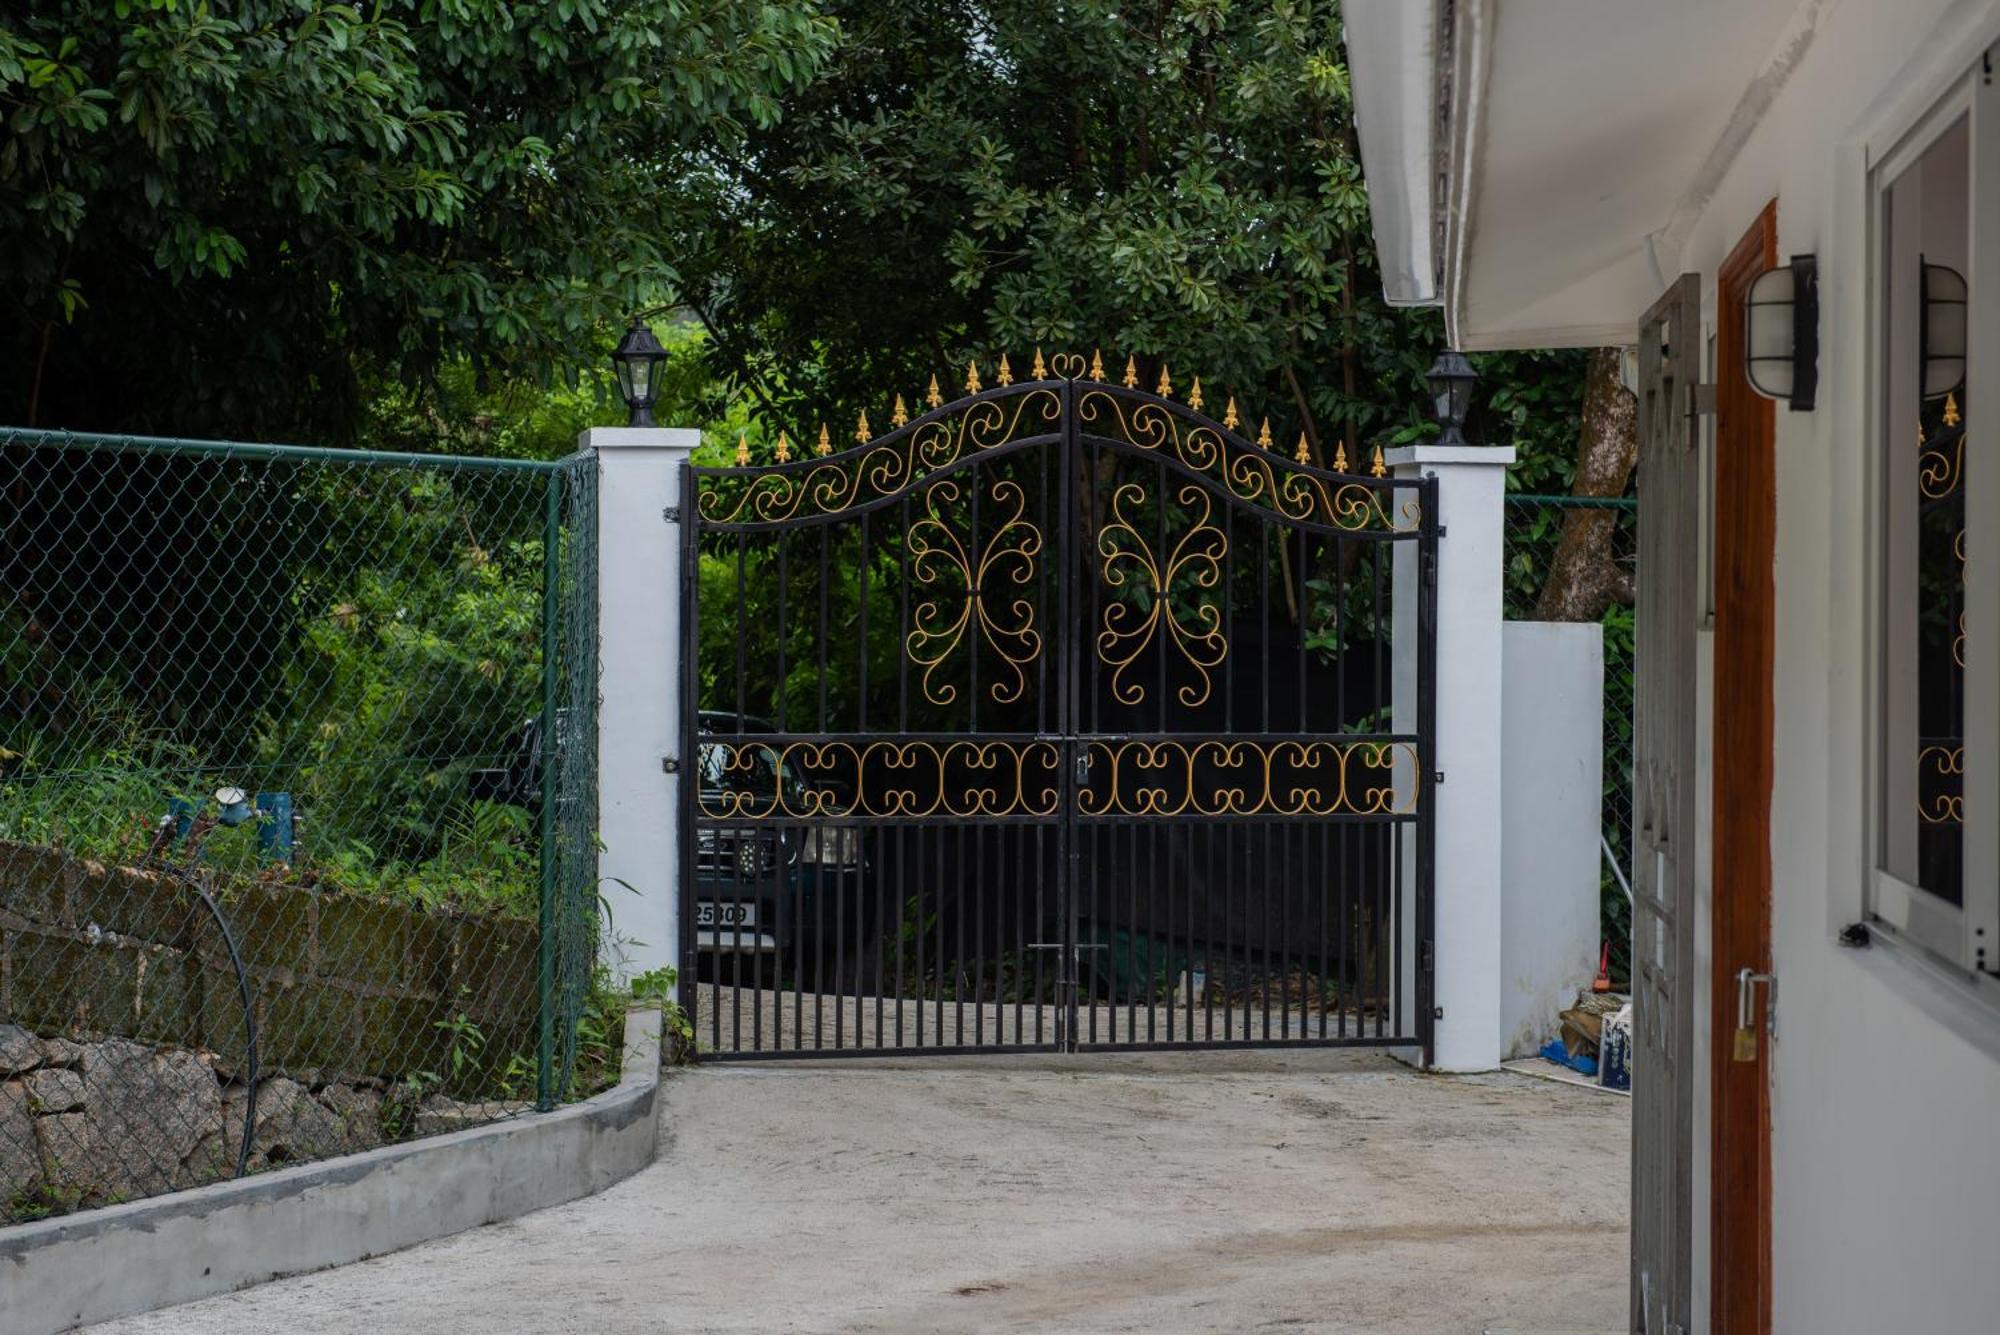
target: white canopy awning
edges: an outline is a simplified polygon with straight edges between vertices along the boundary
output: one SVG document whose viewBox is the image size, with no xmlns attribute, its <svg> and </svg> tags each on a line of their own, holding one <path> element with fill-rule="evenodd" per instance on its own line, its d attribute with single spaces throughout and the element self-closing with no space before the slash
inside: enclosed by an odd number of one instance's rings
<svg viewBox="0 0 2000 1335">
<path fill-rule="evenodd" d="M 1360 141 L 1389 301 L 1443 304 L 1455 345 L 1468 349 L 1604 345 L 1632 341 L 1634 321 L 1678 271 L 1681 245 L 1736 152 L 1810 41 L 1824 0 L 1451 0 L 1439 7 L 1417 0 L 1347 0 L 1347 39 Z"/>
</svg>

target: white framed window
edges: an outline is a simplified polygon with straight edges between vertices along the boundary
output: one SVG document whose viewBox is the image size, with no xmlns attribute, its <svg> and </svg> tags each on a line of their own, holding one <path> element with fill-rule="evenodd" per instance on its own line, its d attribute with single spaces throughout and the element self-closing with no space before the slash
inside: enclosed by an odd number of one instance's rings
<svg viewBox="0 0 2000 1335">
<path fill-rule="evenodd" d="M 1967 973 L 2000 978 L 2000 659 L 2000 455 L 1977 430 L 1980 419 L 1998 420 L 1981 388 L 2000 389 L 2000 379 L 1981 373 L 2000 356 L 2000 322 L 1980 312 L 1979 299 L 2000 287 L 2000 275 L 1978 273 L 1980 257 L 2000 265 L 2000 98 L 1973 70 L 1872 171 L 1875 402 L 1879 409 L 1872 436 L 1876 714 L 1872 742 L 1873 867 L 1867 907 L 1871 920 Z M 1970 321 L 1970 357 L 1962 361 L 1944 355 L 1961 347 Z"/>
</svg>

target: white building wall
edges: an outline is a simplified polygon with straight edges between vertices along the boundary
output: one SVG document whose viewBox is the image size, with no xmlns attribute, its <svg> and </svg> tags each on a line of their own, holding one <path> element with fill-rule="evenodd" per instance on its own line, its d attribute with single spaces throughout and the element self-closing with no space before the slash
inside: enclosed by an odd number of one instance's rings
<svg viewBox="0 0 2000 1335">
<path fill-rule="evenodd" d="M 1869 271 L 1866 165 L 2000 34 L 2000 3 L 1990 0 L 1820 3 L 1811 46 L 1725 176 L 1680 257 L 1662 256 L 1662 283 L 1680 271 L 1700 271 L 1712 311 L 1717 267 L 1768 200 L 1778 198 L 1779 255 L 1816 252 L 1822 273 L 1821 405 L 1809 415 L 1778 410 L 1776 773 L 1773 801 L 1773 960 L 1779 981 L 1773 1100 L 1774 1324 L 1776 1332 L 1968 1332 L 2000 1329 L 2000 1065 L 2000 1023 L 1968 1015 L 1960 997 L 1890 950 L 1847 951 L 1833 941 L 1839 926 L 1859 918 L 1871 861 L 1865 841 L 1870 587 L 1866 553 L 1873 522 L 1867 476 L 1878 463 L 1866 398 Z M 1706 1141 L 1706 1075 L 1697 1090 L 1697 1141 Z M 1707 1237 L 1697 1235 L 1697 1288 L 1707 1287 Z M 1697 1217 L 1705 1234 L 1707 1183 L 1697 1183 Z M 1706 1053 L 1708 997 L 1696 1003 Z"/>
<path fill-rule="evenodd" d="M 1558 1016 L 1593 979 L 1600 959 L 1602 856 L 1599 844 L 1603 801 L 1603 637 L 1601 624 L 1511 621 L 1503 627 L 1501 784 L 1502 832 L 1500 1014 L 1503 1057 L 1529 1056 L 1557 1033 Z"/>
</svg>

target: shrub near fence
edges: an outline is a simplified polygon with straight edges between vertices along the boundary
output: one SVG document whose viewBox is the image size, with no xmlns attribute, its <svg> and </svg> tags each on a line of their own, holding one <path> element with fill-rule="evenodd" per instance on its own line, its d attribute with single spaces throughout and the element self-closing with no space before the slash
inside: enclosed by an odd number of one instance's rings
<svg viewBox="0 0 2000 1335">
<path fill-rule="evenodd" d="M 609 1042 L 588 1007 L 595 947 L 595 465 L 585 457 L 553 464 L 19 432 L 0 437 L 0 1222 L 122 1199 L 514 1113 L 584 1092 Z"/>
<path fill-rule="evenodd" d="M 1611 946 L 1611 972 L 1620 983 L 1629 978 L 1630 903 L 1619 877 L 1629 883 L 1632 865 L 1633 761 L 1633 708 L 1635 677 L 1634 612 L 1631 606 L 1614 603 L 1604 612 L 1603 791 L 1601 834 L 1605 852 L 1600 899 L 1603 940 Z M 1636 577 L 1637 499 L 1510 494 L 1507 498 L 1504 587 L 1506 615 L 1510 619 L 1532 619 L 1561 544 L 1565 518 L 1576 509 L 1606 509 L 1615 515 L 1610 556 Z"/>
</svg>

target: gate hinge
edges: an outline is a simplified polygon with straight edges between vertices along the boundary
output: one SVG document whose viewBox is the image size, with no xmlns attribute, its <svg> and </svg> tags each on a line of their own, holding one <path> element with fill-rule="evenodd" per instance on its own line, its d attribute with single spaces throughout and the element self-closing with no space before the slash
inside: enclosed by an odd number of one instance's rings
<svg viewBox="0 0 2000 1335">
<path fill-rule="evenodd" d="M 1433 783 L 1437 785 L 1441 785 L 1445 782 L 1446 774 L 1443 769 L 1438 769 L 1433 772 Z"/>
<path fill-rule="evenodd" d="M 670 524 L 679 524 L 682 520 L 682 510 L 679 505 L 663 507 L 663 521 Z"/>
<path fill-rule="evenodd" d="M 663 773 L 670 774 L 677 774 L 681 771 L 678 758 L 670 756 L 662 757 L 661 765 Z"/>
</svg>

